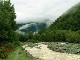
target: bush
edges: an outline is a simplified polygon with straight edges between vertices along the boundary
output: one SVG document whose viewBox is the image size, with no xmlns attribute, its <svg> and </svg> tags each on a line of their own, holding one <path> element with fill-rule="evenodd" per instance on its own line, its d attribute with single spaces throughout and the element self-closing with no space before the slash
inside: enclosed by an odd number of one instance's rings
<svg viewBox="0 0 80 60">
<path fill-rule="evenodd" d="M 24 42 L 30 40 L 28 39 L 33 39 L 33 33 L 31 32 L 27 33 L 26 33 L 23 35 L 19 34 L 19 41 Z"/>
<path fill-rule="evenodd" d="M 4 59 L 7 58 L 8 54 L 12 52 L 15 46 L 14 44 L 10 43 L 4 43 L 6 44 L 2 43 L 0 45 L 0 58 Z M 4 44 L 4 45 L 3 46 L 3 44 Z"/>
<path fill-rule="evenodd" d="M 0 58 L 4 59 L 7 58 L 7 54 L 8 55 L 4 48 L 2 48 L 4 47 L 0 48 Z"/>
<path fill-rule="evenodd" d="M 28 40 L 29 39 L 27 35 L 20 35 L 19 40 L 19 41 L 24 42 Z"/>
<path fill-rule="evenodd" d="M 80 43 L 80 35 L 78 33 L 74 32 L 68 32 L 68 34 L 66 36 L 66 41 L 72 43 Z"/>
</svg>

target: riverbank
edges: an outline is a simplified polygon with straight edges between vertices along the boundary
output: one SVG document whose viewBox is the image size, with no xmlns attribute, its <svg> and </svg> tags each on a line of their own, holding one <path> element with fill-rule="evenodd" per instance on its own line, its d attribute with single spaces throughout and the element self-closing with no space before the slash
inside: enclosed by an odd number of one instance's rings
<svg viewBox="0 0 80 60">
<path fill-rule="evenodd" d="M 80 55 L 71 54 L 65 53 L 56 52 L 49 49 L 47 44 L 41 43 L 34 43 L 33 42 L 34 46 L 29 46 L 31 45 L 26 44 L 22 46 L 24 50 L 29 52 L 33 57 L 37 58 L 37 60 L 80 60 Z"/>
</svg>

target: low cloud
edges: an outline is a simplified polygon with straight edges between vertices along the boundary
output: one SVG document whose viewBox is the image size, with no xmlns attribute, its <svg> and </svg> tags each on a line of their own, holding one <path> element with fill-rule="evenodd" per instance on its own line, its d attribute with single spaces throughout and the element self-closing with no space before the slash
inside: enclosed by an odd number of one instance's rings
<svg viewBox="0 0 80 60">
<path fill-rule="evenodd" d="M 47 18 L 51 21 L 53 21 L 61 15 L 66 11 L 79 2 L 80 2 L 80 0 L 11 0 L 11 1 L 14 5 L 17 17 L 16 20 L 18 22 L 26 22 L 24 21 L 28 22 L 32 21 L 36 21 L 36 19 L 34 18 Z M 37 19 L 39 20 L 41 19 Z"/>
</svg>

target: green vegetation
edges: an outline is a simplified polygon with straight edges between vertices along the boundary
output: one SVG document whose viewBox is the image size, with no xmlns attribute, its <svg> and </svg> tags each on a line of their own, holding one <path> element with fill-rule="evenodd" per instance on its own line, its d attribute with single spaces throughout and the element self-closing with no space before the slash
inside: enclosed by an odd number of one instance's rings
<svg viewBox="0 0 80 60">
<path fill-rule="evenodd" d="M 34 33 L 30 32 L 23 35 L 21 34 L 18 36 L 20 36 L 19 39 L 19 41 L 26 42 L 24 41 L 28 41 L 28 40 L 33 38 L 33 34 Z"/>
<path fill-rule="evenodd" d="M 45 29 L 41 31 L 40 30 L 38 34 L 34 34 L 31 39 L 28 39 L 28 41 L 32 41 L 35 42 L 33 41 L 39 42 L 37 41 L 46 42 L 56 42 L 54 41 L 58 42 L 56 41 L 61 42 L 59 41 L 74 43 L 80 43 L 80 3 L 78 3 L 78 4 L 74 6 L 69 10 L 61 16 L 54 22 L 53 23 L 50 27 Z"/>
<path fill-rule="evenodd" d="M 74 6 L 61 16 L 58 18 L 57 17 L 57 21 L 56 19 L 54 23 L 53 21 L 53 24 L 48 28 L 52 30 L 57 30 L 55 29 L 60 30 L 69 30 L 76 31 L 80 30 L 80 3 L 78 3 L 78 4 Z"/>
<path fill-rule="evenodd" d="M 18 45 L 16 46 L 13 44 L 8 42 L 8 43 L 3 44 L 5 45 L 1 44 L 0 45 L 0 60 L 14 60 L 12 59 L 17 60 L 30 60 L 26 53 L 25 54 L 24 50 L 21 50 L 23 49 L 19 46 Z"/>
<path fill-rule="evenodd" d="M 0 42 L 5 42 L 6 41 L 13 42 L 15 40 L 17 41 L 19 39 L 16 39 L 18 37 L 16 33 L 14 32 L 16 29 L 16 22 L 15 21 L 16 17 L 14 7 L 15 6 L 10 3 L 10 0 L 4 1 L 6 0 L 0 0 Z"/>
<path fill-rule="evenodd" d="M 36 32 L 41 30 L 45 28 L 46 28 L 47 24 L 43 22 L 44 23 L 32 22 L 30 23 L 18 24 L 17 23 L 18 28 L 22 27 L 24 25 L 29 25 L 29 26 L 25 28 L 20 30 L 22 32 L 28 33 L 29 32 Z"/>
<path fill-rule="evenodd" d="M 21 47 L 17 47 L 12 53 L 10 53 L 7 59 L 8 60 L 30 60 L 26 53 L 23 51 Z"/>
<path fill-rule="evenodd" d="M 19 34 L 16 32 L 15 32 L 17 28 L 15 20 L 16 19 L 16 15 L 14 7 L 15 6 L 11 4 L 10 0 L 0 0 L 0 59 L 5 59 L 10 60 L 14 59 L 17 60 L 15 59 L 20 60 L 29 60 L 28 56 L 27 58 L 26 55 L 22 50 L 20 47 L 16 47 L 20 45 L 19 44 L 19 42 L 26 42 L 24 41 L 33 42 L 69 42 L 73 44 L 63 45 L 65 46 L 63 46 L 58 43 L 59 45 L 52 43 L 51 43 L 49 47 L 53 50 L 56 50 L 57 47 L 60 48 L 58 47 L 62 48 L 61 52 L 65 52 L 77 54 L 80 54 L 80 47 L 79 47 L 80 45 L 74 44 L 72 43 L 80 43 L 80 3 L 79 3 L 73 7 L 68 11 L 61 16 L 54 22 L 53 23 L 49 28 L 46 28 L 42 30 L 37 33 L 34 33 L 30 32 L 26 33 L 23 35 Z M 43 25 L 38 25 L 41 30 L 44 27 L 46 27 L 46 24 L 41 24 Z M 34 44 L 33 46 L 31 42 L 30 44 L 27 44 L 32 47 L 34 46 Z M 31 29 L 30 27 L 29 30 L 29 31 L 33 28 L 33 24 Z M 34 31 L 36 29 L 35 27 Z M 41 26 L 43 27 L 40 27 Z M 16 51 L 15 49 L 16 48 Z"/>
<path fill-rule="evenodd" d="M 60 43 L 60 41 L 69 42 L 76 43 L 80 43 L 80 36 L 79 31 L 74 32 L 74 31 L 61 30 L 55 30 L 51 31 L 52 30 L 48 31 L 47 30 L 44 34 L 43 32 L 40 36 L 42 37 L 40 37 L 41 41 L 51 42 L 55 41 L 53 42 L 57 41 L 55 42 L 59 41 Z"/>
<path fill-rule="evenodd" d="M 18 42 L 19 38 L 18 33 L 15 32 L 16 28 L 16 22 L 15 21 L 16 17 L 14 7 L 15 6 L 10 3 L 10 0 L 0 0 L 0 58 L 5 59 L 6 59 L 9 54 L 10 53 L 11 53 L 18 44 Z"/>
<path fill-rule="evenodd" d="M 50 30 L 49 30 L 45 31 L 46 32 L 39 34 L 41 33 L 37 33 L 33 35 L 32 33 L 30 34 L 31 33 L 24 35 L 23 34 L 21 38 L 24 38 L 22 39 L 20 40 L 26 42 L 24 41 L 32 42 L 61 42 L 61 41 L 65 42 L 76 43 L 80 43 L 80 31 L 76 31 L 66 30 L 52 30 L 54 31 Z"/>
<path fill-rule="evenodd" d="M 14 44 L 7 42 L 9 43 L 5 42 L 7 43 L 0 43 L 0 58 L 4 59 L 7 58 L 8 54 L 12 52 L 14 50 L 15 46 Z"/>
</svg>

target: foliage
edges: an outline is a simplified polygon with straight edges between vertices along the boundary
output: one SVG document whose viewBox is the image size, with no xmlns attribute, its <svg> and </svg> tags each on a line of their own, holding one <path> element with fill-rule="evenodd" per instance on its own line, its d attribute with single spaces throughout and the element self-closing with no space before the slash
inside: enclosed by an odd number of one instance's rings
<svg viewBox="0 0 80 60">
<path fill-rule="evenodd" d="M 61 41 L 65 42 L 76 43 L 80 43 L 80 35 L 79 31 L 73 32 L 75 31 L 72 31 L 68 30 L 70 31 L 64 30 L 56 30 L 50 31 L 52 30 L 47 30 L 46 32 L 39 34 L 40 33 L 33 35 L 33 37 L 32 38 L 27 40 L 27 41 L 32 42 L 32 41 L 39 42 L 39 41 L 42 42 L 61 42 Z"/>
<path fill-rule="evenodd" d="M 15 47 L 14 44 L 10 43 L 6 43 L 8 42 L 4 43 L 1 43 L 0 46 L 0 58 L 4 59 L 7 58 L 8 54 L 12 52 L 13 51 Z"/>
<path fill-rule="evenodd" d="M 23 42 L 28 41 L 28 40 L 33 38 L 33 33 L 31 32 L 27 32 L 29 33 L 22 34 L 24 35 L 20 34 L 19 41 Z"/>
<path fill-rule="evenodd" d="M 52 30 L 54 31 L 50 30 L 48 30 L 43 33 L 38 34 L 40 33 L 33 34 L 31 33 L 32 34 L 29 33 L 28 35 L 28 33 L 24 35 L 21 35 L 20 39 L 19 40 L 23 42 L 27 41 L 28 42 L 63 42 L 61 41 L 65 42 L 76 43 L 80 43 L 80 31 L 76 31 L 76 32 L 69 30 Z"/>
<path fill-rule="evenodd" d="M 16 29 L 16 22 L 14 21 L 16 17 L 14 7 L 15 6 L 10 3 L 10 0 L 0 0 L 0 42 L 11 41 L 13 40 L 17 40 L 16 33 L 14 32 Z"/>
<path fill-rule="evenodd" d="M 32 39 L 36 41 L 41 41 L 46 42 L 44 41 L 49 42 L 55 42 L 53 41 L 58 42 L 56 41 L 61 42 L 59 41 L 68 42 L 72 43 L 70 42 L 75 43 L 80 43 L 80 30 L 79 32 L 80 28 L 80 3 L 78 3 L 78 4 L 74 6 L 69 10 L 61 16 L 54 22 L 53 23 L 50 27 L 40 31 L 39 33 L 34 35 Z"/>
<path fill-rule="evenodd" d="M 61 16 L 58 18 L 57 19 L 54 23 L 53 21 L 53 23 L 49 28 L 49 29 L 54 30 L 58 29 L 56 30 L 60 29 L 58 30 L 69 30 L 76 31 L 80 30 L 80 3 L 78 3 L 78 4 L 74 6 L 69 10 Z"/>
<path fill-rule="evenodd" d="M 11 51 L 15 48 L 14 45 L 15 43 L 15 47 L 17 45 L 19 38 L 19 34 L 15 32 L 16 28 L 16 22 L 15 21 L 16 17 L 14 7 L 15 6 L 10 3 L 10 0 L 0 0 L 0 58 L 4 58 L 3 59 L 7 58 L 8 54 L 11 52 L 13 52 Z"/>
<path fill-rule="evenodd" d="M 27 41 L 32 42 L 30 41 L 37 42 L 39 41 L 44 42 L 55 42 L 53 41 L 58 42 L 56 41 L 61 42 L 61 41 L 65 42 L 76 43 L 80 43 L 80 3 L 78 3 L 78 4 L 74 6 L 69 10 L 61 16 L 54 22 L 53 23 L 49 28 L 46 28 L 40 31 L 38 32 L 40 33 L 32 34 L 34 33 L 29 33 L 23 36 L 23 38 L 24 36 L 23 41 Z"/>
<path fill-rule="evenodd" d="M 15 47 L 17 48 L 13 50 L 15 51 L 11 51 L 13 52 L 9 54 L 6 60 L 16 60 L 14 59 L 19 60 L 31 60 L 27 55 L 22 49 L 19 45 L 18 47 Z"/>
<path fill-rule="evenodd" d="M 69 31 L 66 36 L 66 40 L 67 42 L 76 43 L 80 43 L 80 37 L 79 33 L 75 32 L 71 32 Z"/>
</svg>

